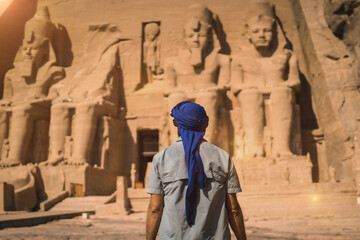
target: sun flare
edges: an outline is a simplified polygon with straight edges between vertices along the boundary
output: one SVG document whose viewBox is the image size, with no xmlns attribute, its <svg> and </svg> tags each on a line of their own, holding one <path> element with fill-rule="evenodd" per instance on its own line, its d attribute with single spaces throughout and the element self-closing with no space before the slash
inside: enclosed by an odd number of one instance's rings
<svg viewBox="0 0 360 240">
<path fill-rule="evenodd" d="M 3 14 L 8 7 L 12 1 L 13 0 L 0 0 L 0 16 Z"/>
</svg>

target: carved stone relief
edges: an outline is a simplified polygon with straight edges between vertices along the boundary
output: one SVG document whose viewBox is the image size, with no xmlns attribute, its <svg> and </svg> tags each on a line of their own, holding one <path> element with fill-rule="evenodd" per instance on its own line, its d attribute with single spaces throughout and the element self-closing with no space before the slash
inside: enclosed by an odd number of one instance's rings
<svg viewBox="0 0 360 240">
<path fill-rule="evenodd" d="M 143 64 L 145 65 L 146 71 L 147 82 L 152 83 L 154 79 L 159 78 L 163 71 L 161 67 L 161 43 L 159 38 L 160 36 L 160 28 L 159 24 L 154 22 L 150 22 L 145 25 L 144 30 L 143 54 Z"/>
<path fill-rule="evenodd" d="M 205 135 L 207 140 L 224 148 L 224 144 L 230 146 L 227 150 L 243 169 L 238 170 L 245 184 L 270 185 L 307 184 L 311 182 L 309 158 L 301 154 L 301 144 L 305 145 L 301 127 L 300 81 L 297 54 L 300 62 L 304 57 L 296 41 L 291 44 L 279 18 L 268 1 L 248 1 L 240 1 L 247 9 L 233 9 L 246 16 L 233 20 L 235 13 L 225 12 L 232 7 L 217 8 L 217 4 L 211 4 L 211 9 L 201 4 L 179 3 L 184 13 L 172 16 L 175 10 L 165 13 L 161 11 L 145 10 L 147 15 L 131 22 L 125 17 L 118 21 L 109 13 L 109 19 L 117 24 L 89 24 L 93 19 L 82 15 L 81 20 L 74 25 L 66 24 L 69 29 L 69 34 L 64 25 L 52 23 L 47 7 L 43 8 L 26 24 L 23 43 L 14 62 L 14 67 L 6 74 L 3 97 L 0 101 L 0 165 L 6 177 L 5 170 L 11 172 L 15 165 L 38 163 L 45 179 L 58 171 L 65 178 L 55 187 L 57 191 L 68 189 L 69 179 L 85 189 L 84 183 L 79 180 L 89 172 L 101 178 L 110 172 L 116 174 L 131 175 L 131 184 L 134 189 L 139 177 L 139 163 L 136 159 L 137 144 L 136 133 L 139 129 L 156 130 L 159 135 L 159 150 L 163 149 L 177 138 L 177 132 L 168 111 L 180 101 L 189 100 L 203 105 L 211 119 Z M 339 181 L 340 170 L 328 163 L 327 149 L 335 144 L 329 146 L 329 130 L 324 128 L 323 132 L 313 134 L 307 144 L 316 146 L 321 181 Z M 340 93 L 331 93 L 338 109 L 348 104 L 347 100 L 342 104 Z M 314 81 L 317 96 L 322 96 L 317 74 Z M 354 13 L 359 9 L 356 1 L 332 1 L 345 3 L 350 2 Z M 319 116 L 324 119 L 329 111 L 319 108 Z M 50 187 L 59 183 L 50 179 L 45 180 Z M 27 179 L 23 186 L 27 185 L 32 178 L 29 172 Z M 335 19 L 336 31 L 344 18 L 340 22 Z M 349 36 L 344 31 L 344 39 L 356 39 Z M 77 61 L 73 63 L 72 45 Z M 13 182 L 4 177 L 0 181 Z M 354 19 L 347 15 L 346 22 Z M 241 33 L 247 38 L 242 42 Z M 356 45 L 352 53 L 357 54 Z M 60 16 L 64 20 L 70 16 Z M 324 56 L 329 59 L 335 55 Z M 246 164 L 241 161 L 250 159 Z M 53 5 L 59 10 L 61 6 Z M 94 17 L 96 23 L 101 21 Z M 240 44 L 240 50 L 235 49 Z"/>
</svg>

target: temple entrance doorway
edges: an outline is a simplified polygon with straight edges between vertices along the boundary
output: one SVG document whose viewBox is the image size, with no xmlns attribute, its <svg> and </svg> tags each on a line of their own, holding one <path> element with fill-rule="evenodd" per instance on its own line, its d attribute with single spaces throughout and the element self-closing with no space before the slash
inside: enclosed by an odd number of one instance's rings
<svg viewBox="0 0 360 240">
<path fill-rule="evenodd" d="M 152 162 L 153 157 L 159 150 L 159 131 L 157 130 L 139 130 L 137 135 L 138 139 L 139 162 L 138 169 L 139 173 L 139 177 L 138 181 L 144 184 L 143 186 L 146 187 L 147 183 L 146 175 L 150 173 L 150 169 L 146 169 L 152 164 L 147 164 Z"/>
</svg>

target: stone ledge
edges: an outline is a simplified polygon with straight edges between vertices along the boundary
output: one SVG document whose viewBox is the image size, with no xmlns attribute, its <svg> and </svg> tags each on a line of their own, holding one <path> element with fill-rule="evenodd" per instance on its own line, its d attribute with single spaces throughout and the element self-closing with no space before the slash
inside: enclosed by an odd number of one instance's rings
<svg viewBox="0 0 360 240">
<path fill-rule="evenodd" d="M 55 196 L 41 203 L 40 204 L 40 208 L 42 211 L 46 211 L 48 210 L 69 196 L 69 192 L 67 191 L 62 191 Z"/>
<path fill-rule="evenodd" d="M 4 214 L 0 215 L 0 229 L 11 227 L 19 227 L 32 226 L 45 223 L 53 220 L 62 219 L 72 218 L 77 216 L 81 216 L 84 213 L 95 215 L 95 211 L 91 210 L 89 211 L 70 211 L 48 212 L 34 212 L 26 213 L 28 212 L 16 213 Z"/>
</svg>

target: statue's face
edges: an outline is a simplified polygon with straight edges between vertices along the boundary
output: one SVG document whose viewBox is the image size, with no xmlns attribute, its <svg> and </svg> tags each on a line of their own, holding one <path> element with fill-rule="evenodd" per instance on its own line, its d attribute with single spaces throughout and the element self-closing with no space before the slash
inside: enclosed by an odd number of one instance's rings
<svg viewBox="0 0 360 240">
<path fill-rule="evenodd" d="M 155 23 L 150 23 L 146 25 L 145 30 L 145 39 L 148 41 L 154 41 L 157 37 L 159 34 L 160 30 L 159 26 Z"/>
<path fill-rule="evenodd" d="M 37 35 L 32 32 L 31 34 L 25 36 L 23 43 L 21 55 L 23 56 L 22 66 L 21 69 L 22 76 L 27 77 L 33 76 L 39 68 L 49 60 L 49 40 L 40 35 Z"/>
<path fill-rule="evenodd" d="M 39 36 L 35 36 L 34 34 L 28 39 L 25 38 L 23 42 L 22 53 L 23 56 L 26 61 L 32 61 L 36 62 L 37 61 L 41 61 L 41 56 L 47 55 L 48 53 L 48 49 L 44 43 L 43 45 L 43 40 L 44 38 Z"/>
<path fill-rule="evenodd" d="M 270 47 L 274 37 L 274 31 L 273 26 L 274 28 L 274 24 L 272 21 L 268 20 L 263 20 L 261 21 L 250 21 L 248 26 L 248 30 L 249 38 L 256 48 L 268 48 Z"/>
<path fill-rule="evenodd" d="M 154 31 L 148 31 L 145 35 L 146 39 L 150 41 L 153 41 L 156 37 L 157 33 Z"/>
<path fill-rule="evenodd" d="M 184 30 L 184 36 L 185 42 L 188 48 L 191 49 L 197 48 L 203 51 L 204 50 L 208 47 L 210 38 L 211 29 L 208 24 L 197 21 L 196 22 L 192 21 L 190 21 L 185 25 Z"/>
</svg>

